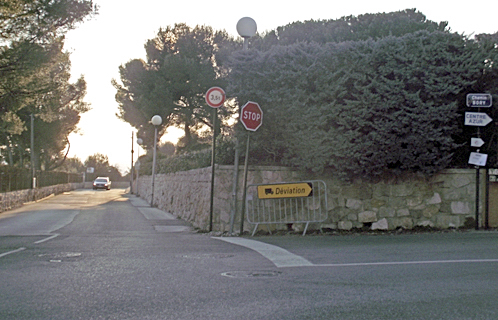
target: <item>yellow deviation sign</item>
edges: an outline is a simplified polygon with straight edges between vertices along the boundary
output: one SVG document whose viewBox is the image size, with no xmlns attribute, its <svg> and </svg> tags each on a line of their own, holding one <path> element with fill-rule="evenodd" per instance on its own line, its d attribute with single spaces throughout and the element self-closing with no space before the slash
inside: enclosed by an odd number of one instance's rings
<svg viewBox="0 0 498 320">
<path fill-rule="evenodd" d="M 304 183 L 275 184 L 273 185 L 261 185 L 257 187 L 258 194 L 258 198 L 261 199 L 289 198 L 304 197 L 311 196 L 313 191 L 311 183 L 302 182 Z"/>
</svg>

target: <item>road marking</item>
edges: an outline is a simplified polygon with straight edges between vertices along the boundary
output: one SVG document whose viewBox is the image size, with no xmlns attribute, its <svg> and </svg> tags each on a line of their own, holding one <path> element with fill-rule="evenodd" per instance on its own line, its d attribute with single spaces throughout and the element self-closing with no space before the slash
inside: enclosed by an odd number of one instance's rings
<svg viewBox="0 0 498 320">
<path fill-rule="evenodd" d="M 50 240 L 57 237 L 58 235 L 59 237 L 59 234 L 56 234 L 52 235 L 44 239 L 39 240 L 33 243 L 35 244 L 39 244 Z"/>
<path fill-rule="evenodd" d="M 314 266 L 311 262 L 300 256 L 294 254 L 284 249 L 277 246 L 272 245 L 257 241 L 243 238 L 225 237 L 213 237 L 213 238 L 234 244 L 246 247 L 259 253 L 272 262 L 275 266 L 280 268 L 285 267 L 293 267 Z"/>
<path fill-rule="evenodd" d="M 387 262 L 376 262 L 354 263 L 328 264 L 314 264 L 313 267 L 345 267 L 366 266 L 375 266 L 398 265 L 404 265 L 427 264 L 437 264 L 460 263 L 490 263 L 490 262 L 494 263 L 498 262 L 498 259 L 469 259 L 467 260 L 445 260 L 423 261 L 409 261 Z"/>
<path fill-rule="evenodd" d="M 243 238 L 227 237 L 212 237 L 215 239 L 246 247 L 259 253 L 276 265 L 275 266 L 280 268 L 289 267 L 355 267 L 372 266 L 405 265 L 439 264 L 460 263 L 498 263 L 498 259 L 473 259 L 451 260 L 439 260 L 417 261 L 398 261 L 376 262 L 341 263 L 333 264 L 314 264 L 302 257 L 294 254 L 280 247 L 253 240 Z"/>
<path fill-rule="evenodd" d="M 21 248 L 11 251 L 3 253 L 0 254 L 0 258 L 8 255 L 11 254 L 26 250 L 26 248 L 25 247 L 21 247 Z"/>
</svg>

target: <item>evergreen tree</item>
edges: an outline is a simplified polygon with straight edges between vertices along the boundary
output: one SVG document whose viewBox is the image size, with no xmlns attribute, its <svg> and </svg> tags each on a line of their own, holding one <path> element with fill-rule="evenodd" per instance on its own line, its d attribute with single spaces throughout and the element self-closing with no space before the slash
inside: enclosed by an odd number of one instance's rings
<svg viewBox="0 0 498 320">
<path fill-rule="evenodd" d="M 204 95 L 211 86 L 219 86 L 223 87 L 225 83 L 222 77 L 225 72 L 222 61 L 217 63 L 216 56 L 220 49 L 232 41 L 225 32 L 215 32 L 209 27 L 199 26 L 191 28 L 184 24 L 178 24 L 160 30 L 155 38 L 148 41 L 145 46 L 147 57 L 147 61 L 135 59 L 120 67 L 121 85 L 116 81 L 112 81 L 117 91 L 116 100 L 119 104 L 119 117 L 139 130 L 138 135 L 144 139 L 144 145 L 152 145 L 154 128 L 148 124 L 153 115 L 158 114 L 163 118 L 163 128 L 158 135 L 162 135 L 168 126 L 177 126 L 184 130 L 181 148 L 192 148 L 199 138 L 198 132 L 203 126 L 213 127 L 212 122 L 211 109 L 206 105 Z M 230 111 L 225 108 L 219 111 L 222 117 L 229 117 Z"/>
</svg>

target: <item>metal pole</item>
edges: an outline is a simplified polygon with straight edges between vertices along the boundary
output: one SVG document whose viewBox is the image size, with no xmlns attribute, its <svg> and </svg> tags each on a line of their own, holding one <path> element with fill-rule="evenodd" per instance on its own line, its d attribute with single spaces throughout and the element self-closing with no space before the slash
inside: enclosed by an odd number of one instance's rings
<svg viewBox="0 0 498 320">
<path fill-rule="evenodd" d="M 31 166 L 31 185 L 32 189 L 36 188 L 35 176 L 36 176 L 35 172 L 36 172 L 35 164 L 34 147 L 34 115 L 30 113 L 30 131 L 31 129 L 30 136 L 30 146 Z"/>
<path fill-rule="evenodd" d="M 137 146 L 137 166 L 138 166 L 136 170 L 137 177 L 135 181 L 136 185 L 135 192 L 138 196 L 139 194 L 139 178 L 140 164 L 139 160 L 140 154 L 139 156 L 140 146 Z"/>
<path fill-rule="evenodd" d="M 476 201 L 475 226 L 475 230 L 479 230 L 479 195 L 480 189 L 479 191 L 480 183 L 480 170 L 479 166 L 476 166 Z"/>
<path fill-rule="evenodd" d="M 213 136 L 212 145 L 211 174 L 211 178 L 210 199 L 210 206 L 209 227 L 209 231 L 210 233 L 213 229 L 213 214 L 214 196 L 214 192 L 215 170 L 215 156 L 216 134 L 217 110 L 215 107 L 213 110 Z"/>
<path fill-rule="evenodd" d="M 240 235 L 243 235 L 243 231 L 245 215 L 246 205 L 246 189 L 247 185 L 248 167 L 249 150 L 250 140 L 250 134 L 251 133 L 247 132 L 247 140 L 245 157 L 244 168 L 243 190 L 243 197 L 240 227 Z"/>
<path fill-rule="evenodd" d="M 130 194 L 133 194 L 133 186 L 134 164 L 133 160 L 134 150 L 134 133 L 132 130 L 131 143 L 131 159 L 130 180 Z"/>
<path fill-rule="evenodd" d="M 233 232 L 234 224 L 235 217 L 237 213 L 237 191 L 238 183 L 239 161 L 239 141 L 237 137 L 236 136 L 235 145 L 235 149 L 234 170 L 233 186 L 232 193 L 232 205 L 230 219 L 230 234 L 234 233 Z"/>
<path fill-rule="evenodd" d="M 156 157 L 157 136 L 157 126 L 155 126 L 154 144 L 153 151 L 153 156 L 152 175 L 152 182 L 151 201 L 151 207 L 153 207 L 154 199 L 154 189 L 155 175 Z"/>
<path fill-rule="evenodd" d="M 485 183 L 486 188 L 485 195 L 485 229 L 488 230 L 489 228 L 489 170 L 487 167 L 485 173 L 485 177 L 486 185 Z"/>
</svg>

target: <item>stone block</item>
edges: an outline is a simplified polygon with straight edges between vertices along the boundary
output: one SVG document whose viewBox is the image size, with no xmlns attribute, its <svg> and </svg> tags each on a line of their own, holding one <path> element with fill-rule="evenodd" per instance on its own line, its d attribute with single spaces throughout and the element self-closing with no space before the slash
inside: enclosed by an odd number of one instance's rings
<svg viewBox="0 0 498 320">
<path fill-rule="evenodd" d="M 460 219 L 458 216 L 448 215 L 438 215 L 436 219 L 436 226 L 439 228 L 445 229 L 452 228 L 456 228 L 460 227 Z"/>
<path fill-rule="evenodd" d="M 453 187 L 458 188 L 465 186 L 471 183 L 472 181 L 470 176 L 468 175 L 455 175 L 452 180 L 451 183 Z"/>
<path fill-rule="evenodd" d="M 393 207 L 394 208 L 404 208 L 407 206 L 407 202 L 405 197 L 392 197 L 390 198 L 389 199 L 389 206 Z"/>
<path fill-rule="evenodd" d="M 351 213 L 347 215 L 347 219 L 350 221 L 357 221 L 358 219 L 358 215 L 354 213 Z"/>
<path fill-rule="evenodd" d="M 410 207 L 415 207 L 423 203 L 423 197 L 420 195 L 416 195 L 418 196 L 414 196 L 407 198 L 407 206 Z"/>
<path fill-rule="evenodd" d="M 320 227 L 322 227 L 322 229 L 327 229 L 334 230 L 338 229 L 338 225 L 335 223 L 326 223 L 328 224 L 324 224 Z"/>
<path fill-rule="evenodd" d="M 395 217 L 396 211 L 394 208 L 386 207 L 384 206 L 379 208 L 379 218 L 394 217 Z"/>
<path fill-rule="evenodd" d="M 350 221 L 340 221 L 338 224 L 338 228 L 341 230 L 351 230 L 353 226 L 352 222 Z"/>
<path fill-rule="evenodd" d="M 432 221 L 428 220 L 422 220 L 424 221 L 419 221 L 417 224 L 417 226 L 426 227 L 434 227 L 435 225 Z"/>
<path fill-rule="evenodd" d="M 358 210 L 362 208 L 362 201 L 355 199 L 347 199 L 346 203 L 346 207 L 351 209 Z"/>
<path fill-rule="evenodd" d="M 471 213 L 470 204 L 471 203 L 459 201 L 454 201 L 452 202 L 451 203 L 451 213 L 456 214 L 467 214 Z"/>
<path fill-rule="evenodd" d="M 400 227 L 408 230 L 413 228 L 414 222 L 413 224 L 413 219 L 410 217 L 404 217 L 400 218 L 396 218 L 392 220 L 394 228 L 396 228 Z"/>
<path fill-rule="evenodd" d="M 372 199 L 371 204 L 372 207 L 375 208 L 379 208 L 385 205 L 386 203 L 386 201 L 381 199 Z"/>
<path fill-rule="evenodd" d="M 358 221 L 364 223 L 373 222 L 377 221 L 377 216 L 376 212 L 372 211 L 365 211 L 358 214 Z"/>
<path fill-rule="evenodd" d="M 410 210 L 408 209 L 398 209 L 396 212 L 396 213 L 398 217 L 402 217 L 409 216 L 410 214 Z"/>
<path fill-rule="evenodd" d="M 372 230 L 388 230 L 389 228 L 388 222 L 386 218 L 384 218 L 378 221 L 373 223 L 371 227 Z"/>
<path fill-rule="evenodd" d="M 428 199 L 426 202 L 427 205 L 436 204 L 438 204 L 442 202 L 442 200 L 440 194 L 436 192 L 432 197 L 433 198 Z"/>
<path fill-rule="evenodd" d="M 422 210 L 422 215 L 427 218 L 430 218 L 438 214 L 441 206 L 438 204 L 437 204 L 428 205 L 428 206 Z"/>
</svg>

